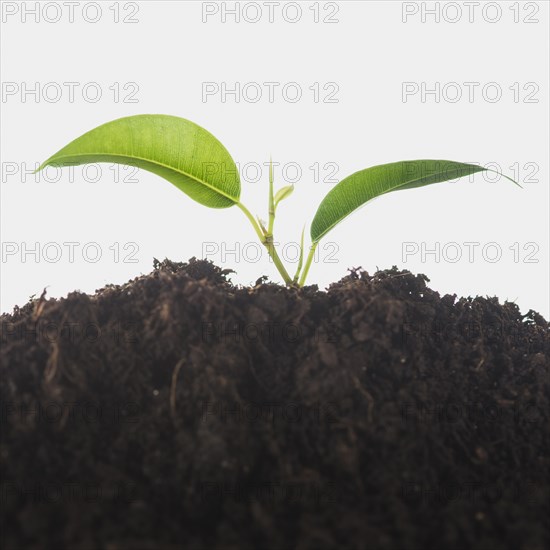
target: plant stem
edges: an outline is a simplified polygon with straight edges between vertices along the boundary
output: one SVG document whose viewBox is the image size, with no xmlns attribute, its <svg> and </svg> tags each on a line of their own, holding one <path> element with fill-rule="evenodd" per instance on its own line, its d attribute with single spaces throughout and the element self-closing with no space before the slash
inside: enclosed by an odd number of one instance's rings
<svg viewBox="0 0 550 550">
<path fill-rule="evenodd" d="M 241 203 L 237 202 L 236 204 L 246 216 L 250 221 L 262 244 L 264 244 L 265 236 L 258 223 L 248 209 Z"/>
<path fill-rule="evenodd" d="M 281 260 L 279 256 L 271 239 L 268 239 L 263 243 L 266 248 L 279 272 L 288 286 L 292 286 L 292 279 L 288 273 Z"/>
<path fill-rule="evenodd" d="M 300 253 L 299 260 L 296 272 L 293 279 L 293 284 L 297 285 L 303 263 L 304 249 L 304 240 L 305 224 L 304 226 L 301 234 L 300 249 Z"/>
<path fill-rule="evenodd" d="M 288 286 L 292 284 L 292 280 L 281 260 L 277 252 L 271 235 L 265 235 L 249 210 L 241 203 L 237 201 L 236 205 L 240 208 L 251 223 L 259 238 L 261 243 L 266 247 L 267 251 L 285 282 Z"/>
<path fill-rule="evenodd" d="M 275 215 L 274 197 L 273 184 L 273 173 L 272 160 L 270 157 L 269 178 L 269 191 L 268 214 L 268 236 L 273 236 L 273 231 Z"/>
<path fill-rule="evenodd" d="M 298 283 L 299 287 L 303 287 L 309 271 L 312 262 L 314 258 L 315 252 L 318 245 L 318 241 L 313 243 L 312 243 L 302 274 Z"/>
</svg>

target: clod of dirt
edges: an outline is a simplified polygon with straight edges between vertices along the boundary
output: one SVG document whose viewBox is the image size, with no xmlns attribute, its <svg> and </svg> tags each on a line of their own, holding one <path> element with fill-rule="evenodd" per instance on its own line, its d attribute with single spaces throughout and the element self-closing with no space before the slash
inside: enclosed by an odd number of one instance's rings
<svg viewBox="0 0 550 550">
<path fill-rule="evenodd" d="M 155 271 L 121 286 L 107 286 L 91 296 L 75 292 L 60 300 L 41 298 L 1 316 L 1 533 L 3 549 L 139 550 L 152 549 L 404 549 L 539 550 L 550 547 L 549 324 L 535 311 L 522 315 L 514 303 L 499 304 L 498 299 L 442 297 L 426 286 L 427 277 L 393 269 L 372 275 L 356 270 L 324 292 L 312 286 L 298 292 L 259 280 L 252 289 L 232 286 L 225 272 L 208 262 L 193 259 L 188 264 L 155 261 Z"/>
</svg>

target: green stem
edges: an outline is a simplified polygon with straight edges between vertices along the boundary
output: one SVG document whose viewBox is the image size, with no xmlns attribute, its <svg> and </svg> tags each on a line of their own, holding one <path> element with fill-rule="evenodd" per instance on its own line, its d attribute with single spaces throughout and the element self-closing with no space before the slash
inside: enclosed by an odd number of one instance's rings
<svg viewBox="0 0 550 550">
<path fill-rule="evenodd" d="M 299 281 L 299 287 L 303 287 L 309 271 L 312 262 L 314 258 L 315 252 L 318 245 L 318 241 L 313 243 L 312 243 L 304 268 Z"/>
<path fill-rule="evenodd" d="M 276 250 L 271 236 L 265 235 L 255 219 L 248 209 L 241 203 L 237 201 L 236 205 L 240 208 L 251 223 L 259 238 L 261 243 L 266 247 L 267 251 L 285 282 L 288 286 L 292 284 L 292 280 L 281 260 Z"/>
<path fill-rule="evenodd" d="M 275 215 L 274 197 L 273 182 L 273 174 L 272 161 L 270 157 L 269 178 L 269 191 L 268 214 L 268 236 L 273 236 L 273 231 Z"/>
<path fill-rule="evenodd" d="M 236 204 L 246 216 L 248 218 L 252 225 L 260 240 L 263 245 L 266 238 L 258 223 L 248 209 L 241 203 L 237 202 Z"/>
<path fill-rule="evenodd" d="M 274 263 L 284 280 L 287 285 L 292 285 L 292 279 L 288 273 L 281 260 L 276 250 L 272 240 L 268 240 L 264 244 Z"/>
<path fill-rule="evenodd" d="M 293 279 L 293 283 L 297 285 L 301 271 L 303 263 L 304 249 L 304 240 L 305 224 L 304 226 L 301 234 L 300 249 L 300 253 L 299 260 L 296 272 Z"/>
</svg>

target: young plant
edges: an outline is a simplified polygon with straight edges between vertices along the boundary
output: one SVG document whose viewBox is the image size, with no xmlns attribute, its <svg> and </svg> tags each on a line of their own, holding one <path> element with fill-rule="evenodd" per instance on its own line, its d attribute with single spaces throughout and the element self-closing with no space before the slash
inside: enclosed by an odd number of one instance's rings
<svg viewBox="0 0 550 550">
<path fill-rule="evenodd" d="M 489 169 L 476 165 L 443 160 L 421 160 L 396 162 L 372 167 L 357 172 L 343 179 L 327 194 L 320 204 L 310 227 L 311 244 L 304 264 L 304 230 L 301 237 L 301 251 L 296 274 L 291 278 L 280 258 L 274 244 L 274 222 L 279 204 L 293 193 L 294 186 L 285 186 L 274 194 L 272 165 L 270 164 L 269 179 L 268 220 L 266 224 L 259 218 L 255 218 L 240 200 L 240 180 L 236 164 L 226 149 L 212 134 L 189 120 L 167 115 L 138 115 L 118 119 L 99 126 L 76 139 L 52 156 L 38 168 L 37 172 L 48 166 L 71 166 L 89 163 L 106 162 L 136 166 L 163 177 L 198 203 L 211 208 L 225 208 L 236 206 L 244 213 L 287 285 L 300 287 L 304 285 L 319 242 L 339 223 L 357 209 L 375 197 L 394 191 L 414 188 L 459 178 Z"/>
</svg>

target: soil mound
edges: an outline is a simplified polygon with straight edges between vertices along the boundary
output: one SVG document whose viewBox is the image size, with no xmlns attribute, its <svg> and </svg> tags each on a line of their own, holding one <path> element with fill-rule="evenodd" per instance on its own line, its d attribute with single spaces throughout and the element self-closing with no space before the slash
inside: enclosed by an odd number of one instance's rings
<svg viewBox="0 0 550 550">
<path fill-rule="evenodd" d="M 370 274 L 355 270 L 323 293 L 313 286 L 299 291 L 260 281 L 252 288 L 236 287 L 228 281 L 229 271 L 192 258 L 189 263 L 156 262 L 154 271 L 121 286 L 107 286 L 92 296 L 75 292 L 60 300 L 42 297 L 1 316 L 1 521 L 2 549 L 140 550 L 173 549 L 380 549 L 541 550 L 550 546 L 549 324 L 533 310 L 523 315 L 514 303 L 499 304 L 497 298 L 442 296 L 427 287 L 427 277 L 393 269 Z"/>
</svg>

